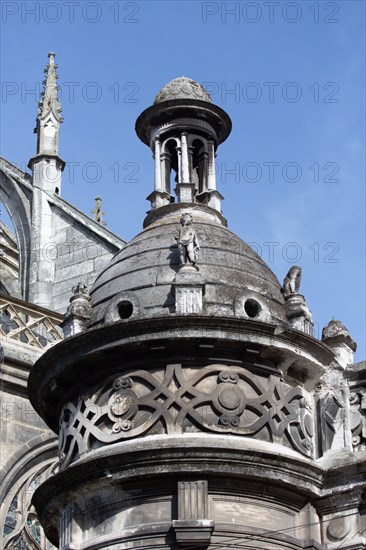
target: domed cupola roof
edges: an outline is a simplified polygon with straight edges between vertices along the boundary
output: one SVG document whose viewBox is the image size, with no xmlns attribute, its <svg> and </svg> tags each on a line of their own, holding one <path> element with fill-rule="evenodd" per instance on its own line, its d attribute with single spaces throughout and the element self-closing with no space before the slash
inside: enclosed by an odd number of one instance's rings
<svg viewBox="0 0 366 550">
<path fill-rule="evenodd" d="M 271 270 L 252 248 L 230 231 L 202 206 L 189 207 L 177 204 L 166 207 L 164 215 L 149 225 L 117 254 L 96 280 L 91 292 L 93 309 L 92 327 L 107 324 L 124 319 L 152 318 L 157 316 L 178 315 L 180 306 L 177 302 L 177 294 L 182 291 L 188 296 L 200 291 L 196 312 L 194 304 L 186 305 L 186 313 L 217 317 L 237 317 L 273 323 L 286 322 L 280 284 Z M 197 265 L 193 266 L 186 264 L 182 269 L 178 239 L 181 218 L 190 215 L 200 249 L 197 253 Z"/>
<path fill-rule="evenodd" d="M 213 102 L 207 91 L 197 82 L 189 78 L 182 76 L 168 82 L 160 91 L 155 98 L 154 105 L 166 101 L 178 99 L 186 99 L 201 100 L 209 102 Z"/>
<path fill-rule="evenodd" d="M 225 111 L 213 103 L 209 94 L 200 84 L 193 80 L 183 76 L 170 81 L 162 88 L 155 98 L 153 105 L 144 110 L 138 118 L 136 122 L 136 131 L 139 138 L 147 145 L 151 145 L 151 140 L 154 139 L 156 130 L 160 131 L 163 125 L 168 125 L 177 120 L 187 119 L 196 120 L 196 126 L 199 121 L 206 129 L 210 128 L 211 133 L 215 143 L 215 147 L 226 139 L 230 133 L 231 129 L 231 120 Z M 181 130 L 185 127 L 181 124 Z"/>
<path fill-rule="evenodd" d="M 117 254 L 96 280 L 91 292 L 93 311 L 90 327 L 100 326 L 122 320 L 147 319 L 164 316 L 194 315 L 247 318 L 269 323 L 287 322 L 281 285 L 267 265 L 248 245 L 228 230 L 221 209 L 222 194 L 216 189 L 215 160 L 217 147 L 230 134 L 231 122 L 226 112 L 212 103 L 210 96 L 198 83 L 185 77 L 180 77 L 168 83 L 157 95 L 154 104 L 142 113 L 136 122 L 136 131 L 141 140 L 151 146 L 155 162 L 155 189 L 149 196 L 152 208 L 144 222 L 145 229 Z"/>
</svg>

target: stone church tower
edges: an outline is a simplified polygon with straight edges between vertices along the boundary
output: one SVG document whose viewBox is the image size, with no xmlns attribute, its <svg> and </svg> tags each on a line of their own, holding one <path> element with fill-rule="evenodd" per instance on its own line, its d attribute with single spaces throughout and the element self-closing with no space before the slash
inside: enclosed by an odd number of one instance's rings
<svg viewBox="0 0 366 550">
<path fill-rule="evenodd" d="M 121 250 L 101 266 L 89 292 L 84 284 L 78 284 L 62 322 L 65 339 L 45 350 L 29 373 L 28 389 L 31 405 L 59 440 L 59 463 L 50 454 L 41 472 L 26 486 L 33 495 L 28 522 L 39 522 L 52 545 L 64 550 L 242 549 L 366 549 L 366 483 L 365 364 L 352 364 L 356 344 L 340 321 L 331 321 L 323 331 L 321 342 L 312 335 L 312 315 L 300 290 L 301 268 L 293 265 L 282 285 L 266 264 L 247 244 L 230 232 L 220 206 L 223 197 L 216 188 L 215 159 L 219 145 L 230 136 L 231 120 L 198 83 L 183 77 L 168 83 L 136 121 L 137 136 L 153 150 L 155 168 L 150 211 L 144 221 L 142 232 L 128 243 L 115 243 Z M 55 171 L 63 169 L 56 149 L 46 150 Z M 40 273 L 34 296 L 47 300 L 47 279 L 43 294 Z M 58 133 L 57 107 L 49 120 Z M 59 200 L 56 189 L 46 190 L 47 195 Z"/>
</svg>

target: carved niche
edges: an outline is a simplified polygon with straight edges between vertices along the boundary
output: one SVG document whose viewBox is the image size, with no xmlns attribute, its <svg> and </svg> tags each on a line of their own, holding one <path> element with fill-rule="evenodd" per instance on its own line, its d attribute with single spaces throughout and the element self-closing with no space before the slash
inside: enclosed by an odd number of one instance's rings
<svg viewBox="0 0 366 550">
<path fill-rule="evenodd" d="M 145 370 L 134 370 L 124 374 L 109 377 L 97 386 L 83 389 L 78 399 L 65 405 L 61 417 L 60 454 L 62 468 L 94 449 L 110 444 L 144 435 L 193 433 L 199 431 L 236 435 L 254 438 L 287 446 L 306 456 L 313 456 L 313 417 L 310 402 L 306 393 L 302 388 L 289 386 L 272 374 L 268 378 L 254 374 L 248 370 L 219 365 L 211 365 L 201 369 L 185 368 L 178 364 L 170 364 L 159 372 L 151 373 Z"/>
<path fill-rule="evenodd" d="M 340 432 L 343 422 L 342 409 L 343 411 L 343 404 L 337 396 L 331 393 L 329 393 L 319 400 L 319 413 L 321 425 L 320 436 L 320 445 L 323 453 L 330 450 L 334 447 L 335 441 L 337 436 Z"/>
</svg>

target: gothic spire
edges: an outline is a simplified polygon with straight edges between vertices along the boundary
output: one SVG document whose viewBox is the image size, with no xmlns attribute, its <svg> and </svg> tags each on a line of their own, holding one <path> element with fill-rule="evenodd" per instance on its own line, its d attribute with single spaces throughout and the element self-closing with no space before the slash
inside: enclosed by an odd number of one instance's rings
<svg viewBox="0 0 366 550">
<path fill-rule="evenodd" d="M 48 53 L 49 61 L 44 71 L 46 77 L 43 82 L 44 88 L 39 101 L 35 132 L 37 135 L 37 155 L 47 154 L 58 155 L 59 128 L 63 120 L 61 116 L 61 104 L 58 95 L 58 88 L 57 81 L 58 77 L 56 73 L 55 54 L 52 52 Z"/>
</svg>

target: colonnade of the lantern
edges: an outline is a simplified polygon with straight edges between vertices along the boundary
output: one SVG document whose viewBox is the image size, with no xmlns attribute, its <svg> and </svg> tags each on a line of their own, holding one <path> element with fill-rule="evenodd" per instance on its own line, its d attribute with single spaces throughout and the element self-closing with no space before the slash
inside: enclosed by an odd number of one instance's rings
<svg viewBox="0 0 366 550">
<path fill-rule="evenodd" d="M 153 139 L 152 147 L 155 165 L 155 179 L 154 192 L 147 198 L 151 201 L 153 210 L 174 201 L 171 186 L 171 179 L 172 171 L 176 173 L 175 178 L 175 192 L 178 202 L 191 203 L 195 202 L 205 204 L 221 212 L 221 194 L 216 191 L 215 154 L 215 143 L 213 137 L 206 138 L 200 135 L 190 133 L 185 130 L 176 135 L 158 135 Z"/>
</svg>

